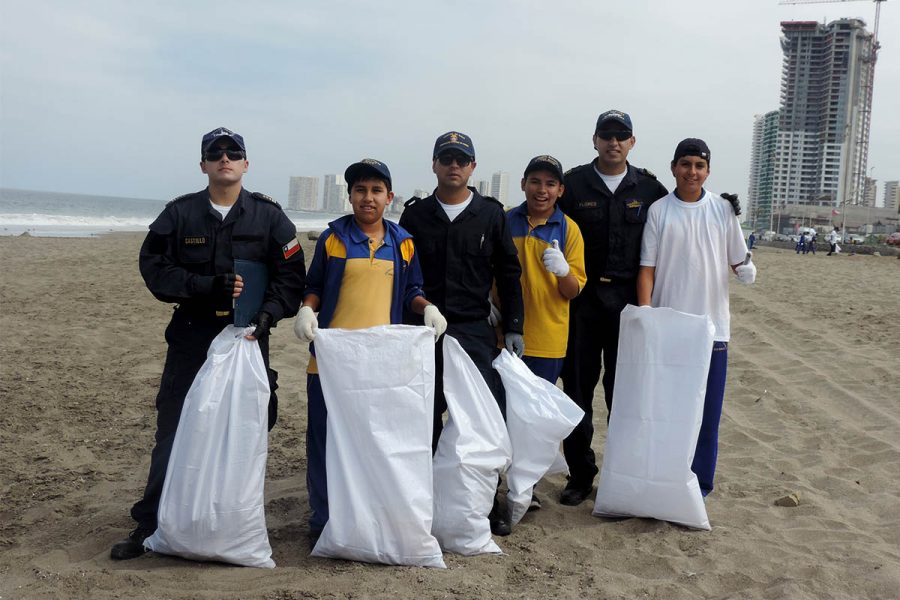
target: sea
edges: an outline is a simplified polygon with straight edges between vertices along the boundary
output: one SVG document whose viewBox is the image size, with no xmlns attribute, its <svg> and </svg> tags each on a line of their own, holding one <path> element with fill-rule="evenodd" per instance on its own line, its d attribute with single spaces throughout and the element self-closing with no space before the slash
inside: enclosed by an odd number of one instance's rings
<svg viewBox="0 0 900 600">
<path fill-rule="evenodd" d="M 168 200 L 127 198 L 0 188 L 0 236 L 16 236 L 27 232 L 30 236 L 47 237 L 89 237 L 114 232 L 146 232 L 150 223 L 160 214 Z M 285 210 L 286 214 L 295 224 L 298 231 L 323 230 L 328 223 L 341 215 L 328 213 Z"/>
</svg>

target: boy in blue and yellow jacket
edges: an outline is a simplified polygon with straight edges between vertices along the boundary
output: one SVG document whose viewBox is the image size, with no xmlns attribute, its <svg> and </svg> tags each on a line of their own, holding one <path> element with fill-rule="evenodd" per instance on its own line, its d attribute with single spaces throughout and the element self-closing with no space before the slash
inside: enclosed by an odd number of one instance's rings
<svg viewBox="0 0 900 600">
<path fill-rule="evenodd" d="M 436 339 L 446 330 L 446 321 L 437 308 L 426 300 L 422 288 L 422 275 L 412 238 L 403 228 L 383 218 L 384 210 L 393 198 L 391 175 L 385 163 L 372 159 L 364 159 L 346 168 L 345 175 L 353 213 L 331 222 L 319 238 L 308 272 L 303 301 L 295 326 L 295 333 L 300 340 L 311 344 L 308 371 L 307 485 L 312 512 L 309 525 L 312 540 L 316 540 L 328 519 L 327 479 L 325 458 L 327 413 L 318 373 L 313 342 L 318 327 L 359 329 L 402 322 L 404 308 L 423 315 L 425 324 L 435 329 Z"/>
</svg>

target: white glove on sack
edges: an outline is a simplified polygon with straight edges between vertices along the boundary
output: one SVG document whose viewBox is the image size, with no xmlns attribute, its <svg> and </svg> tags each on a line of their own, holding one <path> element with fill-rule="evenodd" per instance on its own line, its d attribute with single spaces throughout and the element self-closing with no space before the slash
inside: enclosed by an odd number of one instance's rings
<svg viewBox="0 0 900 600">
<path fill-rule="evenodd" d="M 432 304 L 433 305 L 427 305 L 424 310 L 424 322 L 425 326 L 434 328 L 435 334 L 435 341 L 446 331 L 447 326 L 447 322 L 444 316 L 440 312 L 436 306 Z"/>
<path fill-rule="evenodd" d="M 552 240 L 552 245 L 544 251 L 542 257 L 543 263 L 546 269 L 558 277 L 564 277 L 568 275 L 569 271 L 569 266 L 564 255 L 560 250 L 558 240 Z"/>
<path fill-rule="evenodd" d="M 524 355 L 525 347 L 524 339 L 522 334 L 511 332 L 505 334 L 505 347 L 509 352 L 515 354 L 519 359 Z"/>
<path fill-rule="evenodd" d="M 314 339 L 318 330 L 318 325 L 317 318 L 310 306 L 303 306 L 300 309 L 294 325 L 294 332 L 301 342 L 306 343 L 311 343 Z"/>
<path fill-rule="evenodd" d="M 738 279 L 741 283 L 749 285 L 754 283 L 756 278 L 757 269 L 752 262 L 747 262 L 749 263 L 740 265 L 735 268 L 735 273 Z"/>
</svg>

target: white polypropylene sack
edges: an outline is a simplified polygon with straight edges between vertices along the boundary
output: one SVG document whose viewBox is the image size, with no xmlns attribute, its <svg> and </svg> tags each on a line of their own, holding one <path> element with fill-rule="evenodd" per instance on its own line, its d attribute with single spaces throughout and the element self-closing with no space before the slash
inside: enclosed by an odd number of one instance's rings
<svg viewBox="0 0 900 600">
<path fill-rule="evenodd" d="M 702 418 L 706 385 L 713 344 L 714 327 L 709 317 L 686 314 L 667 308 L 639 307 L 628 305 L 621 314 L 621 320 L 613 403 L 594 511 L 594 516 L 633 516 L 660 519 L 699 529 L 711 529 L 696 476 L 691 468 Z"/>
<path fill-rule="evenodd" d="M 443 343 L 444 372 L 443 377 L 443 389 L 450 417 L 443 429 L 434 458 L 434 516 L 432 532 L 444 550 L 466 555 L 502 552 L 492 539 L 488 517 L 492 507 L 500 474 L 509 467 L 512 450 L 501 411 L 481 373 L 457 341 L 446 334 Z"/>
<path fill-rule="evenodd" d="M 522 360 L 504 349 L 494 361 L 493 366 L 500 374 L 506 393 L 507 426 L 513 449 L 512 464 L 507 475 L 509 519 L 512 525 L 518 523 L 528 510 L 534 487 L 555 465 L 558 470 L 559 445 L 582 419 L 585 413 L 564 392 L 548 381 L 534 374 Z"/>
<path fill-rule="evenodd" d="M 433 330 L 423 327 L 390 325 L 358 330 L 320 329 L 315 340 L 317 363 L 327 412 L 326 463 L 329 519 L 313 551 L 312 556 L 341 558 L 377 563 L 445 568 L 440 547 L 431 532 L 433 510 L 432 479 L 432 445 L 435 364 Z"/>
<path fill-rule="evenodd" d="M 239 328 L 229 325 L 211 342 L 206 360 L 194 380 L 186 396 L 172 448 L 158 510 L 158 530 L 144 541 L 144 546 L 153 551 L 198 560 L 214 560 L 246 566 L 273 568 L 264 512 L 264 486 L 267 457 L 269 382 L 258 342 L 244 339 L 254 328 Z"/>
</svg>

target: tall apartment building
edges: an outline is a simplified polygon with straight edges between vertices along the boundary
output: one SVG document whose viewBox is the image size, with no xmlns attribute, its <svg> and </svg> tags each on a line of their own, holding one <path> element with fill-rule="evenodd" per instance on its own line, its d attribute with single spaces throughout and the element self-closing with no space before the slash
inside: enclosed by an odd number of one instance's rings
<svg viewBox="0 0 900 600">
<path fill-rule="evenodd" d="M 773 190 L 773 203 L 826 205 L 861 204 L 864 194 L 871 109 L 872 76 L 875 58 L 873 36 L 860 19 L 839 19 L 826 25 L 813 21 L 781 22 L 783 58 L 779 128 L 776 151 Z"/>
<path fill-rule="evenodd" d="M 498 200 L 505 206 L 507 205 L 509 174 L 503 171 L 499 171 L 492 174 L 491 185 L 491 195 Z"/>
<path fill-rule="evenodd" d="M 474 186 L 480 195 L 485 196 L 491 196 L 491 182 L 486 180 L 478 180 Z"/>
<path fill-rule="evenodd" d="M 874 208 L 876 206 L 877 190 L 877 179 L 866 177 L 865 179 L 863 199 L 860 203 L 862 205 Z"/>
<path fill-rule="evenodd" d="M 779 111 L 775 110 L 764 114 L 754 116 L 751 155 L 750 177 L 748 195 L 748 223 L 754 230 L 769 230 L 773 228 L 773 188 L 775 169 L 775 157 L 778 134 Z"/>
<path fill-rule="evenodd" d="M 290 181 L 288 199 L 288 208 L 294 210 L 309 210 L 314 211 L 319 209 L 318 202 L 318 177 L 290 177 Z"/>
<path fill-rule="evenodd" d="M 323 202 L 323 211 L 334 213 L 342 213 L 349 210 L 348 195 L 347 185 L 342 175 L 338 174 L 326 174 L 324 177 Z"/>
<path fill-rule="evenodd" d="M 886 181 L 884 184 L 884 190 L 883 207 L 887 209 L 892 209 L 900 213 L 900 181 L 894 180 L 892 181 Z"/>
</svg>

